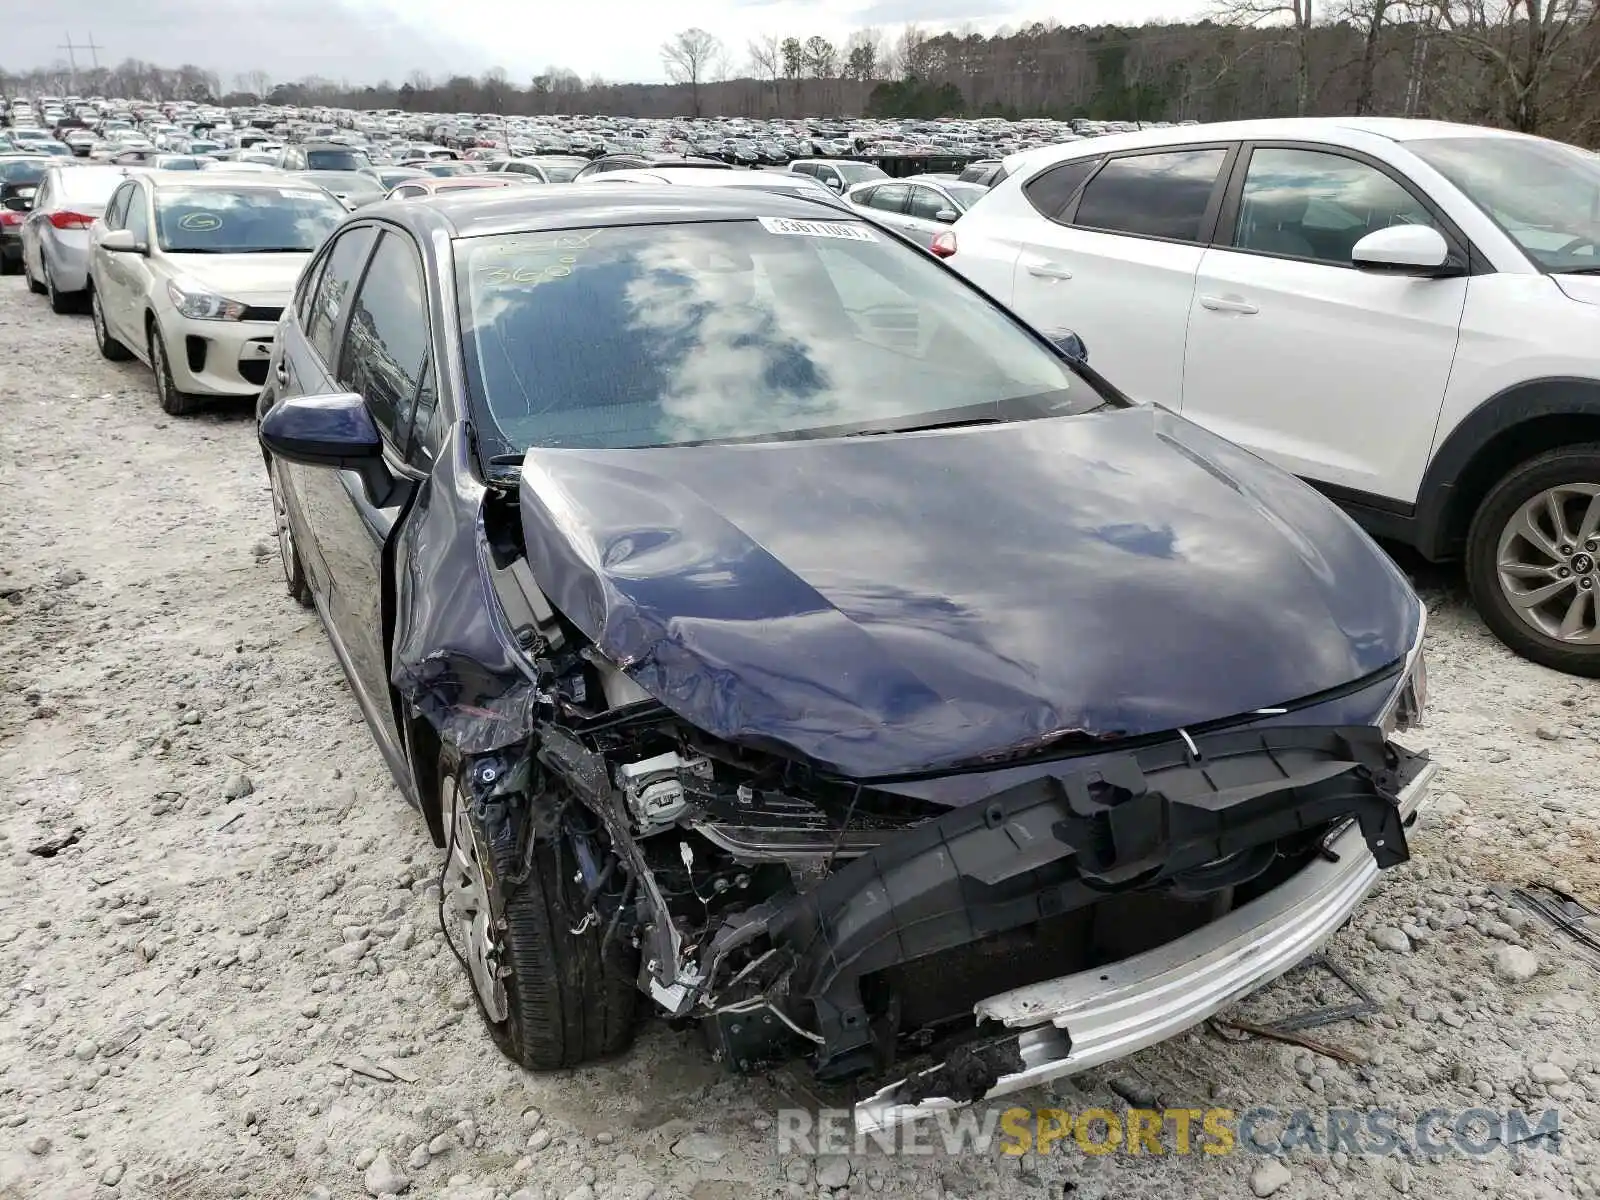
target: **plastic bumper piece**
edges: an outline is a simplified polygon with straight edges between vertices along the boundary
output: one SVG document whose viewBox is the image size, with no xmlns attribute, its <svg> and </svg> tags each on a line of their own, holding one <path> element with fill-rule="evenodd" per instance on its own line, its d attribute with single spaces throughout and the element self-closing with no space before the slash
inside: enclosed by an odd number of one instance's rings
<svg viewBox="0 0 1600 1200">
<path fill-rule="evenodd" d="M 1322 855 L 1277 887 L 1195 931 L 1155 949 L 1106 966 L 992 996 L 975 1006 L 979 1021 L 1022 1031 L 985 1043 L 990 1060 L 1015 1064 L 984 1091 L 983 1100 L 1014 1093 L 1114 1060 L 1177 1035 L 1281 975 L 1315 951 L 1343 925 L 1376 882 L 1381 869 L 1362 830 L 1351 820 L 1336 828 Z M 882 1132 L 969 1101 L 935 1093 L 926 1074 L 892 1084 L 855 1106 L 854 1118 L 858 1133 Z M 1425 800 L 1437 768 L 1421 756 L 1409 756 L 1394 805 L 1401 821 L 1409 821 Z"/>
</svg>

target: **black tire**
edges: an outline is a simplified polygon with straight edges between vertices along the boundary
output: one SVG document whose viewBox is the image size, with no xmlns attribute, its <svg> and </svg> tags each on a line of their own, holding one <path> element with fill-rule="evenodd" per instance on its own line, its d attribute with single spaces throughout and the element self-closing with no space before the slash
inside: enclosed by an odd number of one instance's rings
<svg viewBox="0 0 1600 1200">
<path fill-rule="evenodd" d="M 44 286 L 40 290 L 47 294 L 52 312 L 64 315 L 79 311 L 81 298 L 79 293 L 65 293 L 57 290 L 47 259 L 41 251 L 41 263 L 44 274 Z"/>
<path fill-rule="evenodd" d="M 21 260 L 22 272 L 29 290 L 33 294 L 44 294 L 46 290 L 45 286 L 34 279 L 28 265 L 25 252 Z M 43 257 L 41 251 L 41 262 Z"/>
<path fill-rule="evenodd" d="M 90 293 L 91 318 L 97 347 L 102 357 L 110 361 L 121 362 L 130 360 L 132 355 L 128 348 L 109 334 L 98 293 L 91 288 Z"/>
<path fill-rule="evenodd" d="M 617 937 L 602 959 L 603 930 L 598 923 L 575 935 L 583 914 L 574 912 L 580 900 L 570 879 L 574 858 L 569 847 L 558 857 L 556 841 L 541 839 L 534 846 L 532 869 L 520 886 L 506 883 L 518 870 L 517 849 L 508 829 L 496 843 L 468 804 L 467 820 L 478 851 L 499 942 L 507 1016 L 498 1022 L 481 1010 L 491 1037 L 503 1054 L 529 1070 L 545 1071 L 571 1068 L 618 1054 L 632 1042 L 638 994 L 634 981 L 638 970 L 638 952 Z M 452 754 L 441 755 L 438 793 L 445 807 L 445 829 L 450 827 L 449 807 L 456 788 L 466 789 Z"/>
<path fill-rule="evenodd" d="M 156 385 L 158 401 L 163 411 L 172 416 L 183 416 L 191 414 L 201 406 L 198 398 L 177 389 L 171 371 L 166 347 L 157 325 L 151 319 L 148 329 L 149 358 Z"/>
<path fill-rule="evenodd" d="M 1498 567 L 1500 537 L 1522 506 L 1548 489 L 1571 484 L 1600 484 L 1600 444 L 1588 443 L 1557 449 L 1516 466 L 1485 496 L 1474 516 L 1468 533 L 1465 561 L 1466 578 L 1475 604 L 1488 627 L 1512 650 L 1531 661 L 1575 676 L 1600 677 L 1600 644 L 1580 645 L 1558 639 L 1534 628 L 1520 616 L 1502 589 Z M 1600 587 L 1596 587 L 1589 605 L 1600 604 Z"/>
<path fill-rule="evenodd" d="M 312 594 L 302 561 L 299 557 L 287 506 L 287 491 L 283 484 L 278 463 L 269 457 L 267 463 L 280 561 L 284 575 L 288 594 L 300 607 L 309 608 L 313 606 Z"/>
<path fill-rule="evenodd" d="M 0 256 L 0 276 L 12 275 L 21 272 L 22 269 L 20 259 L 15 262 L 3 256 Z"/>
</svg>

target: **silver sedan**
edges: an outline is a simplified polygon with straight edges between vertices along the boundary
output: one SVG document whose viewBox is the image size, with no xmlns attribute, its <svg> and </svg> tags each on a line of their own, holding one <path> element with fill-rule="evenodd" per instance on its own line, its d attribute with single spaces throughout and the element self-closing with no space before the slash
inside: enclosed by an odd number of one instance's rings
<svg viewBox="0 0 1600 1200">
<path fill-rule="evenodd" d="M 107 201 L 129 172 L 121 167 L 92 165 L 51 166 L 41 179 L 32 208 L 21 230 L 22 267 L 31 291 L 49 296 L 52 308 L 60 314 L 81 309 L 86 288 L 90 225 L 103 214 Z"/>
</svg>

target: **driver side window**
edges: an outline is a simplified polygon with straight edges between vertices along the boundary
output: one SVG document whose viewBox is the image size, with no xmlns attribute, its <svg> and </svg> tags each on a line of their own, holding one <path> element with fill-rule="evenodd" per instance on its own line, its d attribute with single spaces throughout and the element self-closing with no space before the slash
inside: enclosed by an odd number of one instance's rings
<svg viewBox="0 0 1600 1200">
<path fill-rule="evenodd" d="M 122 229 L 125 225 L 129 196 L 134 186 L 130 182 L 120 186 L 108 204 L 102 220 L 107 231 Z"/>
<path fill-rule="evenodd" d="M 1362 161 L 1322 151 L 1287 148 L 1258 148 L 1253 151 L 1243 187 L 1234 244 L 1237 249 L 1352 268 L 1353 246 L 1368 234 L 1391 226 L 1411 224 L 1438 228 L 1423 204 L 1390 176 Z"/>
<path fill-rule="evenodd" d="M 143 189 L 135 184 L 129 191 L 127 213 L 124 227 L 133 233 L 135 240 L 138 244 L 148 246 L 150 242 L 150 228 L 147 210 L 147 201 Z"/>
</svg>

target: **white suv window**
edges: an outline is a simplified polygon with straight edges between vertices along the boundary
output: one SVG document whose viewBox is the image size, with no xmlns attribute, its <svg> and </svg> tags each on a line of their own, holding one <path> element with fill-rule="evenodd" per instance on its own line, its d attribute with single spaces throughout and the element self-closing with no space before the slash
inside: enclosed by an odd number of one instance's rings
<svg viewBox="0 0 1600 1200">
<path fill-rule="evenodd" d="M 1243 187 L 1233 245 L 1238 249 L 1350 267 L 1353 246 L 1369 233 L 1395 225 L 1408 224 L 1436 226 L 1424 205 L 1386 173 L 1353 158 L 1315 150 L 1284 148 L 1259 148 L 1253 151 Z"/>
<path fill-rule="evenodd" d="M 1202 225 L 1228 152 L 1225 148 L 1172 150 L 1110 159 L 1083 190 L 1072 224 L 1100 231 L 1199 243 L 1203 235 Z"/>
</svg>

